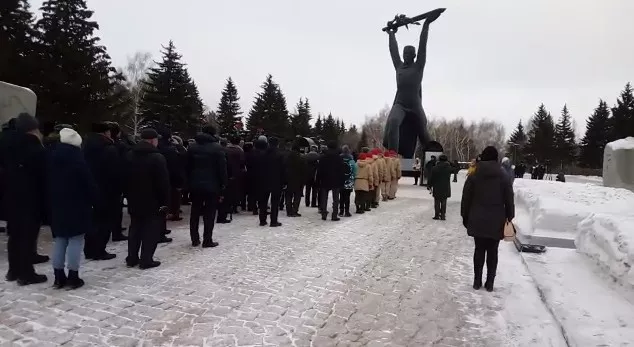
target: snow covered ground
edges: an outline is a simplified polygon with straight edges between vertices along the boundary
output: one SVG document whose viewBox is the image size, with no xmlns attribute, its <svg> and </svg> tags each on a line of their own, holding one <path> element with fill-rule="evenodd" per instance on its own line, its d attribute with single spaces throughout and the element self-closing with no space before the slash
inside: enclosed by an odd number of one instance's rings
<svg viewBox="0 0 634 347">
<path fill-rule="evenodd" d="M 232 224 L 218 226 L 214 236 L 221 245 L 214 249 L 191 249 L 186 221 L 171 225 L 175 242 L 158 247 L 157 258 L 164 262 L 160 268 L 144 271 L 124 266 L 125 243 L 110 245 L 109 250 L 118 254 L 116 259 L 103 262 L 90 261 L 82 263 L 82 274 L 88 285 L 76 291 L 56 291 L 50 287 L 52 283 L 19 288 L 15 283 L 0 282 L 0 345 L 63 346 L 475 346 L 566 346 L 559 324 L 542 301 L 536 285 L 521 258 L 510 243 L 502 243 L 500 251 L 500 263 L 495 293 L 471 289 L 473 240 L 466 235 L 459 216 L 459 205 L 462 182 L 453 185 L 453 196 L 448 205 L 448 222 L 432 221 L 432 199 L 428 192 L 404 178 L 397 200 L 386 203 L 372 213 L 345 219 L 338 223 L 321 221 L 315 210 L 302 208 L 303 218 L 283 218 L 281 229 L 260 228 L 252 215 L 238 215 Z M 42 253 L 50 253 L 50 236 L 42 235 L 40 244 Z M 51 274 L 50 264 L 38 265 L 38 271 Z M 0 261 L 0 268 L 6 271 L 6 256 L 3 252 Z"/>
<path fill-rule="evenodd" d="M 634 272 L 631 268 L 634 261 L 634 193 L 625 189 L 609 188 L 594 184 L 527 180 L 515 180 L 516 206 L 516 224 L 518 231 L 525 235 L 574 240 L 577 250 L 551 248 L 543 255 L 522 254 L 527 266 L 547 304 L 561 325 L 569 343 L 574 346 L 625 346 L 634 344 L 634 327 L 630 326 L 634 320 Z"/>
</svg>

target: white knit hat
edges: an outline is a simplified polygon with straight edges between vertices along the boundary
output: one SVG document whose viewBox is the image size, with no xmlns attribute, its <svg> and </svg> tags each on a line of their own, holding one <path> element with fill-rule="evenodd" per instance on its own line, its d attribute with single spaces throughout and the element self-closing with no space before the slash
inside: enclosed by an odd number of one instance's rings
<svg viewBox="0 0 634 347">
<path fill-rule="evenodd" d="M 63 143 L 72 145 L 77 147 L 81 147 L 82 142 L 82 138 L 81 137 L 75 130 L 69 128 L 65 128 L 60 130 L 60 142 Z"/>
</svg>

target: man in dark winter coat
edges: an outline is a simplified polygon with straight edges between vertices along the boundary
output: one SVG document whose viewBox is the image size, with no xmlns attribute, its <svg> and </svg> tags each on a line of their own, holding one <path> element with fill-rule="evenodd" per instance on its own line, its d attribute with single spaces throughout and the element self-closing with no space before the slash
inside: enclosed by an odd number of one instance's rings
<svg viewBox="0 0 634 347">
<path fill-rule="evenodd" d="M 287 157 L 286 162 L 287 177 L 286 200 L 287 216 L 292 217 L 302 217 L 299 213 L 299 208 L 304 184 L 306 181 L 307 172 L 306 161 L 301 157 L 299 144 L 295 143 L 293 146 Z"/>
<path fill-rule="evenodd" d="M 338 147 L 336 142 L 330 142 L 327 149 L 320 159 L 317 170 L 316 177 L 317 184 L 320 190 L 320 211 L 322 215 L 322 220 L 326 220 L 328 213 L 327 205 L 329 192 L 332 192 L 333 199 L 332 212 L 332 221 L 340 221 L 338 216 L 339 208 L 339 199 L 340 191 L 343 187 L 345 182 L 345 163 L 339 152 Z"/>
<path fill-rule="evenodd" d="M 432 174 L 432 170 L 435 165 L 436 165 L 437 161 L 437 160 L 436 156 L 432 156 L 428 162 L 424 165 L 424 177 L 427 183 L 427 187 L 429 187 L 429 181 Z"/>
<path fill-rule="evenodd" d="M 213 231 L 218 205 L 221 199 L 221 195 L 227 185 L 228 179 L 226 157 L 225 151 L 220 145 L 216 136 L 216 129 L 209 124 L 195 138 L 196 143 L 190 145 L 187 155 L 187 162 L 186 169 L 191 200 L 190 234 L 193 247 L 200 246 L 199 223 L 201 215 L 204 223 L 203 242 L 203 248 L 216 247 L 219 243 L 212 241 Z"/>
<path fill-rule="evenodd" d="M 244 151 L 239 146 L 240 138 L 236 136 L 230 137 L 230 143 L 223 149 L 226 154 L 227 162 L 228 182 L 221 209 L 218 213 L 218 223 L 225 223 L 230 222 L 228 215 L 237 212 L 237 208 L 243 187 L 243 181 L 246 168 L 246 161 Z"/>
<path fill-rule="evenodd" d="M 256 164 L 258 163 L 260 157 L 267 148 L 267 141 L 256 140 L 253 145 L 253 148 L 246 153 L 246 174 L 245 185 L 248 191 L 247 198 L 247 209 L 252 211 L 253 215 L 259 215 L 257 203 L 258 199 L 258 192 L 259 190 L 256 183 L 259 173 L 257 172 L 258 168 Z"/>
<path fill-rule="evenodd" d="M 119 154 L 122 159 L 119 165 L 123 166 L 126 157 L 131 148 L 122 138 L 121 130 L 119 124 L 115 122 L 110 122 L 109 124 L 112 138 Z M 117 192 L 120 202 L 116 209 L 117 216 L 114 228 L 112 231 L 112 241 L 116 242 L 120 241 L 124 241 L 129 238 L 121 232 L 126 229 L 123 226 L 123 187 L 121 187 L 121 192 Z M 121 171 L 125 170 L 125 168 L 121 167 L 117 170 Z"/>
<path fill-rule="evenodd" d="M 280 198 L 284 187 L 286 183 L 284 159 L 278 148 L 279 142 L 277 138 L 273 137 L 268 139 L 268 148 L 264 151 L 258 152 L 255 158 L 254 164 L 255 176 L 255 186 L 258 197 L 258 208 L 259 212 L 260 226 L 267 226 L 267 206 L 270 198 L 270 227 L 278 227 L 282 225 L 278 219 Z"/>
<path fill-rule="evenodd" d="M 99 198 L 95 208 L 95 230 L 87 233 L 85 240 L 84 253 L 87 259 L 100 260 L 106 260 L 115 258 L 116 254 L 111 254 L 106 251 L 106 246 L 112 234 L 116 234 L 115 230 L 120 231 L 121 226 L 118 217 L 117 209 L 121 207 L 122 177 L 122 162 L 119 152 L 112 139 L 110 125 L 106 123 L 98 123 L 93 125 L 93 133 L 88 135 L 83 143 L 83 149 L 84 155 L 99 189 Z"/>
<path fill-rule="evenodd" d="M 463 224 L 467 229 L 468 235 L 474 237 L 475 242 L 474 263 L 474 269 L 475 277 L 473 287 L 477 289 L 481 288 L 484 262 L 486 256 L 487 270 L 487 278 L 485 287 L 488 291 L 492 291 L 498 262 L 498 249 L 499 243 L 504 237 L 504 231 L 505 223 L 513 221 L 515 210 L 513 189 L 509 178 L 502 170 L 498 162 L 498 152 L 494 147 L 488 146 L 482 153 L 474 173 L 468 176 L 463 189 L 461 208 L 461 215 L 463 219 Z"/>
<path fill-rule="evenodd" d="M 180 196 L 184 181 L 184 170 L 183 161 L 175 145 L 171 142 L 172 136 L 171 130 L 165 127 L 162 127 L 159 132 L 160 137 L 159 140 L 158 149 L 165 158 L 167 165 L 169 174 L 171 189 L 170 195 L 171 199 L 170 203 L 168 206 L 168 219 L 172 221 L 179 221 L 183 219 L 180 215 Z M 161 242 L 170 242 L 172 239 L 166 238 L 162 238 Z"/>
<path fill-rule="evenodd" d="M 432 170 L 432 173 L 429 179 L 428 186 L 432 192 L 434 199 L 434 203 L 435 213 L 434 220 L 446 220 L 446 208 L 447 200 L 451 195 L 451 182 L 450 184 L 451 175 L 455 170 L 449 162 L 447 156 L 443 154 L 439 156 L 439 161 Z"/>
<path fill-rule="evenodd" d="M 318 196 L 316 183 L 315 178 L 317 170 L 318 163 L 320 155 L 317 151 L 317 146 L 311 146 L 310 152 L 304 155 L 304 160 L 306 161 L 307 173 L 306 172 L 307 179 L 305 193 L 305 201 L 306 207 L 318 207 Z"/>
<path fill-rule="evenodd" d="M 128 209 L 131 219 L 128 246 L 128 255 L 125 261 L 129 267 L 138 265 L 142 270 L 159 266 L 160 262 L 153 259 L 154 253 L 164 230 L 165 213 L 168 209 L 170 189 L 169 173 L 165 159 L 157 148 L 159 135 L 154 129 L 148 128 L 141 132 L 141 141 L 127 154 L 127 185 Z M 139 258 L 139 249 L 141 253 Z"/>
<path fill-rule="evenodd" d="M 9 268 L 6 278 L 9 282 L 17 280 L 19 285 L 25 285 L 46 282 L 47 277 L 35 273 L 32 256 L 37 246 L 37 239 L 42 220 L 44 216 L 47 203 L 46 175 L 47 153 L 42 143 L 37 120 L 29 114 L 23 113 L 16 118 L 16 132 L 11 135 L 6 146 L 3 160 L 6 171 L 7 189 L 6 193 L 7 205 L 7 219 Z"/>
</svg>

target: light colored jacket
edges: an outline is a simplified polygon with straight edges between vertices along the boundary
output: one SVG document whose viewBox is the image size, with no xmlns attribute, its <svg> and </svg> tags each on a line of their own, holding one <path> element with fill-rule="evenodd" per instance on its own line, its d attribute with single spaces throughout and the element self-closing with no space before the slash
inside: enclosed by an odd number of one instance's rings
<svg viewBox="0 0 634 347">
<path fill-rule="evenodd" d="M 357 164 L 357 168 L 354 187 L 355 191 L 370 191 L 370 182 L 371 176 L 370 171 L 371 167 L 367 160 L 358 160 L 356 166 Z"/>
</svg>

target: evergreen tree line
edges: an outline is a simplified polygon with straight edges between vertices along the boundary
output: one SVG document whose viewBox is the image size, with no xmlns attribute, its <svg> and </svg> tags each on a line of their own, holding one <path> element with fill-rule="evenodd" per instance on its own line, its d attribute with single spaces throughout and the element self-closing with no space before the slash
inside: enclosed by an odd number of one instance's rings
<svg viewBox="0 0 634 347">
<path fill-rule="evenodd" d="M 612 141 L 634 135 L 634 96 L 632 86 L 628 83 L 618 98 L 616 105 L 610 108 L 605 100 L 600 100 L 598 105 L 587 120 L 585 133 L 581 141 L 577 141 L 568 107 L 564 105 L 557 122 L 542 103 L 526 127 L 520 122 L 511 135 L 508 143 L 507 152 L 517 163 L 521 162 L 546 164 L 554 168 L 561 168 L 577 165 L 584 168 L 597 169 L 602 168 L 604 150 L 607 144 Z"/>
</svg>

